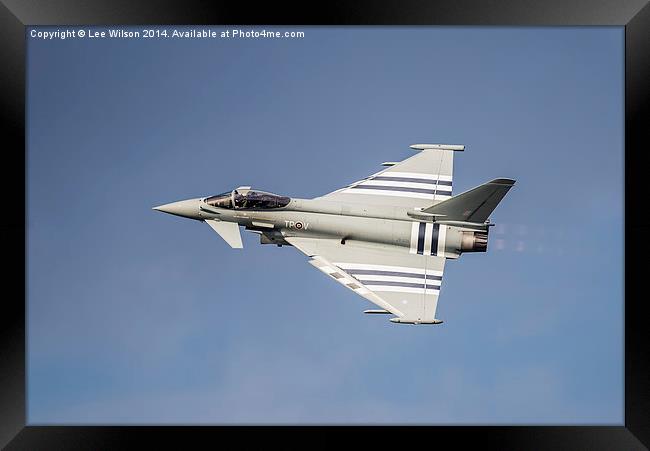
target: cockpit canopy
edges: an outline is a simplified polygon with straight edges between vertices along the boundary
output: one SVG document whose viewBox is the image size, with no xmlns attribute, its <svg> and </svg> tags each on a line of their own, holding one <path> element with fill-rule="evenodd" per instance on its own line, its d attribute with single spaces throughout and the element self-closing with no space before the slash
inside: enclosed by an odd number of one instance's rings
<svg viewBox="0 0 650 451">
<path fill-rule="evenodd" d="M 238 188 L 230 192 L 227 192 L 204 199 L 207 204 L 217 208 L 236 209 L 272 209 L 285 207 L 292 200 L 288 197 L 282 196 L 266 192 L 254 190 L 247 188 Z"/>
</svg>

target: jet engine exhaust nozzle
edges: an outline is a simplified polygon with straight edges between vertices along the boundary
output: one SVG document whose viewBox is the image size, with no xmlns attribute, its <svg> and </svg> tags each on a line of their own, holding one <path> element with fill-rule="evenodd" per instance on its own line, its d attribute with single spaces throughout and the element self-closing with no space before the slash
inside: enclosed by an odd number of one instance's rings
<svg viewBox="0 0 650 451">
<path fill-rule="evenodd" d="M 488 236 L 488 232 L 476 231 L 478 232 L 463 232 L 461 246 L 461 252 L 487 252 Z"/>
</svg>

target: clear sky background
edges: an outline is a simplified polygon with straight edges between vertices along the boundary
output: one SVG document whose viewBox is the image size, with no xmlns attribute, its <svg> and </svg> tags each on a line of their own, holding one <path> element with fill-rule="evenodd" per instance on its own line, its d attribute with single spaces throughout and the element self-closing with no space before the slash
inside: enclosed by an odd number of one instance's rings
<svg viewBox="0 0 650 451">
<path fill-rule="evenodd" d="M 28 421 L 33 424 L 146 423 L 244 423 L 623 424 L 623 28 L 303 27 L 304 39 L 104 40 L 74 39 L 44 41 L 28 37 Z M 243 185 L 296 197 L 314 198 L 381 169 L 380 162 L 401 160 L 413 155 L 408 145 L 419 142 L 465 144 L 466 151 L 455 155 L 455 193 L 501 176 L 518 180 L 491 218 L 494 223 L 487 254 L 469 254 L 447 264 L 437 315 L 445 323 L 438 326 L 396 326 L 385 316 L 365 316 L 362 311 L 373 306 L 312 268 L 304 255 L 290 247 L 260 246 L 258 236 L 244 232 L 244 250 L 232 250 L 207 225 L 150 210 L 154 205 L 218 193 Z"/>
</svg>

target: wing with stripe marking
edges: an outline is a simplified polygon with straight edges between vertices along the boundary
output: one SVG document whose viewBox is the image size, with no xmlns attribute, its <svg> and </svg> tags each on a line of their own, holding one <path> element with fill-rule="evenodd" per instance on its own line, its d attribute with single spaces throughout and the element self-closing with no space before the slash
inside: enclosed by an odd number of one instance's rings
<svg viewBox="0 0 650 451">
<path fill-rule="evenodd" d="M 435 317 L 445 264 L 445 257 L 423 254 L 411 254 L 408 249 L 395 246 L 386 246 L 348 240 L 343 246 L 339 240 L 296 237 L 286 237 L 287 241 L 310 258 L 310 263 L 327 275 L 362 297 L 395 315 L 391 321 L 406 323 L 440 323 Z"/>
<path fill-rule="evenodd" d="M 460 149 L 453 146 L 433 145 L 442 147 L 431 148 L 427 147 L 408 159 L 392 165 L 388 168 L 319 198 L 345 202 L 362 203 L 368 205 L 395 205 L 409 207 L 428 207 L 450 198 L 452 194 L 453 162 L 454 151 Z"/>
</svg>

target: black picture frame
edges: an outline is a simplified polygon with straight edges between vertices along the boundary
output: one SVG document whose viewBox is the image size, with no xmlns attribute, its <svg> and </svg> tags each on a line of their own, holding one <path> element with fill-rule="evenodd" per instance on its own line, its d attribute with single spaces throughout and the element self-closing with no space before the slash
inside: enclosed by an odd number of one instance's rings
<svg viewBox="0 0 650 451">
<path fill-rule="evenodd" d="M 648 188 L 645 178 L 647 165 L 648 110 L 650 70 L 650 7 L 647 0 L 554 0 L 546 1 L 520 0 L 392 1 L 266 2 L 253 5 L 242 2 L 92 0 L 4 0 L 0 7 L 0 84 L 4 170 L 0 182 L 4 212 L 0 240 L 5 258 L 2 278 L 3 296 L 0 335 L 0 445 L 12 449 L 101 449 L 126 448 L 137 441 L 183 446 L 205 440 L 216 446 L 230 438 L 247 447 L 255 440 L 267 445 L 282 443 L 291 448 L 336 442 L 334 431 L 314 431 L 312 427 L 220 427 L 26 426 L 25 305 L 27 287 L 25 274 L 26 224 L 25 99 L 26 27 L 38 25 L 160 24 L 235 25 L 386 25 L 583 26 L 604 25 L 625 27 L 625 392 L 624 426 L 440 426 L 420 427 L 421 431 L 404 431 L 401 427 L 363 427 L 334 429 L 361 433 L 364 438 L 404 446 L 432 446 L 452 440 L 456 447 L 478 442 L 483 446 L 505 449 L 644 449 L 650 445 L 650 355 L 644 333 L 647 320 L 644 291 L 645 257 L 649 248 L 650 214 L 645 206 Z M 297 440 L 296 431 L 311 431 L 317 439 Z"/>
</svg>

